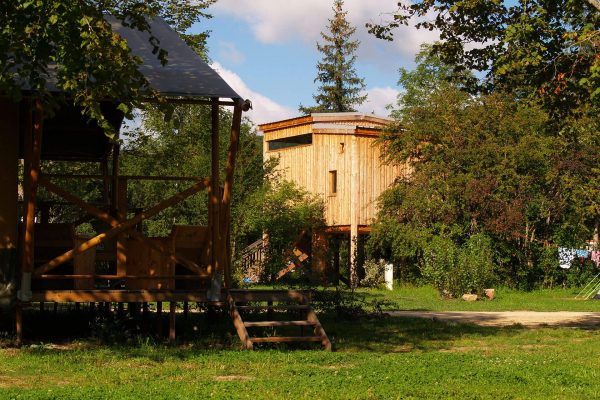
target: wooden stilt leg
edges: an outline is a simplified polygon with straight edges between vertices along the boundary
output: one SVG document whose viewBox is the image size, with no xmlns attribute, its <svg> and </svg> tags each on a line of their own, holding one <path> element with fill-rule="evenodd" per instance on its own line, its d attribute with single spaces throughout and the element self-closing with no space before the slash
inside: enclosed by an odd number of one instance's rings
<svg viewBox="0 0 600 400">
<path fill-rule="evenodd" d="M 117 314 L 118 318 L 123 318 L 124 314 L 124 303 L 120 302 L 118 304 Z"/>
<path fill-rule="evenodd" d="M 58 304 L 59 303 L 55 302 L 53 304 L 53 313 L 55 317 L 56 317 L 58 309 Z"/>
<path fill-rule="evenodd" d="M 189 309 L 189 305 L 187 301 L 186 300 L 183 304 L 183 312 L 184 320 L 187 320 Z"/>
<path fill-rule="evenodd" d="M 15 324 L 16 340 L 16 344 L 20 347 L 23 343 L 23 319 L 22 306 L 20 302 L 21 301 L 18 301 L 15 308 Z"/>
<path fill-rule="evenodd" d="M 45 304 L 44 302 L 40 302 L 39 305 L 39 309 L 42 314 L 44 312 Z"/>
<path fill-rule="evenodd" d="M 176 302 L 171 301 L 170 304 L 169 325 L 169 342 L 174 345 L 176 338 Z"/>
<path fill-rule="evenodd" d="M 158 337 L 162 337 L 162 302 L 157 302 L 157 306 L 156 304 L 157 310 L 157 335 Z"/>
<path fill-rule="evenodd" d="M 149 311 L 148 303 L 146 302 L 144 302 L 142 306 L 142 315 L 145 320 L 148 317 Z"/>
<path fill-rule="evenodd" d="M 81 303 L 77 302 L 76 304 L 75 302 L 75 310 L 78 314 L 81 310 Z"/>
</svg>

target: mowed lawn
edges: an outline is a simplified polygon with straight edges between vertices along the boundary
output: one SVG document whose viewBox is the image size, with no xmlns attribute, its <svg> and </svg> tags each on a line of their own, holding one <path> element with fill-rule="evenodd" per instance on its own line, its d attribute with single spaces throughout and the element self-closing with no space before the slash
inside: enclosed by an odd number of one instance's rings
<svg viewBox="0 0 600 400">
<path fill-rule="evenodd" d="M 466 302 L 461 299 L 441 299 L 437 291 L 432 286 L 424 286 L 418 287 L 406 285 L 397 285 L 392 291 L 381 289 L 358 289 L 357 294 L 368 304 L 372 305 L 380 303 L 381 308 L 385 310 L 412 310 L 435 311 L 512 311 L 516 310 L 539 311 L 579 311 L 600 312 L 600 300 L 582 300 L 580 296 L 576 298 L 582 290 L 577 288 L 569 289 L 556 288 L 526 292 L 502 287 L 496 289 L 494 301 L 482 300 L 474 302 Z"/>
<path fill-rule="evenodd" d="M 77 335 L 66 340 L 32 338 L 22 349 L 9 347 L 10 339 L 0 340 L 0 379 L 0 399 L 194 399 L 198 398 L 307 399 L 483 398 L 496 399 L 517 398 L 542 399 L 593 399 L 600 393 L 600 329 L 566 328 L 483 327 L 418 319 L 389 317 L 384 315 L 342 318 L 332 313 L 320 317 L 337 350 L 332 353 L 323 352 L 310 345 L 303 349 L 279 348 L 263 348 L 253 352 L 241 350 L 230 322 L 224 313 L 209 322 L 200 314 L 191 316 L 184 329 L 185 339 L 173 347 L 141 335 L 127 344 L 113 344 Z M 565 300 L 573 295 L 564 291 L 524 293 L 499 290 L 498 299 L 474 303 L 440 300 L 431 288 L 399 288 L 391 292 L 373 290 L 361 291 L 365 302 L 375 301 L 399 302 L 401 309 L 460 310 L 502 310 L 511 309 L 600 311 L 594 301 Z M 72 330 L 72 322 L 59 314 L 55 323 L 49 314 L 40 321 L 34 312 L 29 317 L 29 324 L 38 324 L 55 333 Z M 119 328 L 107 325 L 104 332 Z"/>
</svg>

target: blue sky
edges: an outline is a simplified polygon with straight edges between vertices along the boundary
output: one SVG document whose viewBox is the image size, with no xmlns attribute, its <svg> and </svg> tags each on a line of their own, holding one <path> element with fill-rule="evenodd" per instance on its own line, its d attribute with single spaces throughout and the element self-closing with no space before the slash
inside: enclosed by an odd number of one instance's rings
<svg viewBox="0 0 600 400">
<path fill-rule="evenodd" d="M 315 66 L 321 57 L 315 47 L 321 31 L 326 29 L 327 21 L 332 15 L 332 1 L 326 0 L 220 0 L 208 10 L 214 17 L 195 26 L 192 31 L 210 30 L 209 49 L 213 65 L 238 93 L 253 100 L 254 109 L 249 116 L 258 124 L 299 115 L 297 109 L 299 104 L 314 105 L 312 96 L 318 86 L 313 82 L 317 71 Z M 379 22 L 395 9 L 396 0 L 345 0 L 345 6 L 350 22 L 358 29 L 354 37 L 361 41 L 356 67 L 359 76 L 364 77 L 370 101 L 361 107 L 360 111 L 386 115 L 385 105 L 393 102 L 398 92 L 397 83 L 399 66 L 412 68 L 414 56 L 421 43 L 436 40 L 437 33 L 406 28 L 396 33 L 397 39 L 392 43 L 377 39 L 366 32 L 365 23 L 370 21 Z"/>
</svg>

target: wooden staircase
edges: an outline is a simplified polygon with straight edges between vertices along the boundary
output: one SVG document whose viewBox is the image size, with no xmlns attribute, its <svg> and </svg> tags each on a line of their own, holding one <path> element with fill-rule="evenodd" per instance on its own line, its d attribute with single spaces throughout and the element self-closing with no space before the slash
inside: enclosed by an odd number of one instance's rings
<svg viewBox="0 0 600 400">
<path fill-rule="evenodd" d="M 237 332 L 245 348 L 250 350 L 254 349 L 254 345 L 258 343 L 313 342 L 320 342 L 324 350 L 331 351 L 332 345 L 309 302 L 306 292 L 293 290 L 230 290 L 228 294 L 228 302 L 232 319 Z M 300 335 L 279 335 L 276 330 L 287 331 L 297 328 L 301 330 Z M 272 335 L 251 336 L 249 331 L 271 331 Z M 292 320 L 288 319 L 290 314 L 296 314 L 303 317 Z M 288 317 L 285 321 L 282 317 Z M 309 334 L 304 333 L 308 330 Z"/>
</svg>

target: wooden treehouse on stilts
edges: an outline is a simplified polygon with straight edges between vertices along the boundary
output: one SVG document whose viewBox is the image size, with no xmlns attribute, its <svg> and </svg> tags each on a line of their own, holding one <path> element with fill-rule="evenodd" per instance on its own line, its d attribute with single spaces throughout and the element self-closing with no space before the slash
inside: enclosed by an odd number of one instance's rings
<svg viewBox="0 0 600 400">
<path fill-rule="evenodd" d="M 230 307 L 235 326 L 246 348 L 252 348 L 252 340 L 238 308 L 264 299 L 293 303 L 308 310 L 308 319 L 303 324 L 312 326 L 326 349 L 330 346 L 303 293 L 271 293 L 231 292 L 231 251 L 229 237 L 233 180 L 242 114 L 250 108 L 250 102 L 244 100 L 213 70 L 159 17 L 151 22 L 151 33 L 168 53 L 169 64 L 163 66 L 148 46 L 149 35 L 129 28 L 107 17 L 115 32 L 126 39 L 133 54 L 142 58 L 143 63 L 139 68 L 155 91 L 159 92 L 166 102 L 181 104 L 199 104 L 211 107 L 211 175 L 207 177 L 171 176 L 130 176 L 121 174 L 119 162 L 120 146 L 109 140 L 102 129 L 82 116 L 81 110 L 64 103 L 53 114 L 45 113 L 40 101 L 30 97 L 24 88 L 22 101 L 15 103 L 5 97 L 0 97 L 0 295 L 0 305 L 15 309 L 16 336 L 19 343 L 23 341 L 23 310 L 37 303 L 42 310 L 45 303 L 86 303 L 93 307 L 105 307 L 116 304 L 120 312 L 126 302 L 129 309 L 148 311 L 148 303 L 154 303 L 160 320 L 163 302 L 169 302 L 169 340 L 175 340 L 176 303 L 199 302 Z M 208 225 L 174 225 L 167 237 L 146 237 L 140 228 L 143 222 L 201 192 L 206 192 L 208 204 Z M 136 181 L 160 181 L 183 185 L 185 189 L 141 210 L 128 207 L 130 183 Z M 101 175 L 51 174 L 44 171 L 44 161 L 100 163 Z M 223 173 L 219 161 L 219 111 L 221 107 L 233 107 L 233 114 L 227 158 Z M 76 195 L 72 189 L 91 181 L 98 181 L 103 189 L 103 202 L 95 203 Z M 125 116 L 118 109 L 119 99 L 108 99 L 101 103 L 102 112 L 118 132 Z M 61 221 L 54 217 L 53 207 L 76 206 L 84 216 L 75 222 Z M 76 233 L 77 224 L 91 220 L 105 229 L 93 235 L 81 236 Z M 38 203 L 38 188 L 43 188 L 55 201 Z M 23 166 L 21 186 L 19 182 L 19 165 Z M 301 339 L 290 337 L 278 341 L 295 341 Z M 257 343 L 267 339 L 256 338 Z"/>
<path fill-rule="evenodd" d="M 336 284 L 343 278 L 340 272 L 340 242 L 347 242 L 348 258 L 348 284 L 356 285 L 358 277 L 356 267 L 362 241 L 361 236 L 368 235 L 377 211 L 377 201 L 382 192 L 391 186 L 394 181 L 408 172 L 408 166 L 387 164 L 382 159 L 382 150 L 376 139 L 393 120 L 368 114 L 348 112 L 344 113 L 319 113 L 260 125 L 259 130 L 263 132 L 263 153 L 265 161 L 271 158 L 278 159 L 278 171 L 282 179 L 294 182 L 308 191 L 321 197 L 325 205 L 325 228 L 318 232 L 312 232 L 311 261 L 313 271 L 323 282 L 332 281 Z"/>
</svg>

